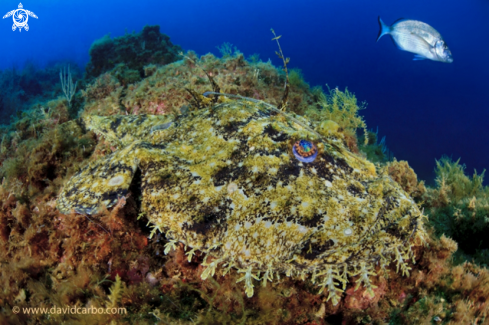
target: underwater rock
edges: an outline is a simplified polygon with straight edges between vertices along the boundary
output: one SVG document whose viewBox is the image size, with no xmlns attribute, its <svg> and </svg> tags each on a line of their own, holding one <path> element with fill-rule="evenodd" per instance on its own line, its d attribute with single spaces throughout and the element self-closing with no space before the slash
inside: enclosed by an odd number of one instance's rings
<svg viewBox="0 0 489 325">
<path fill-rule="evenodd" d="M 338 141 L 322 138 L 319 133 L 309 128 L 310 122 L 302 117 L 289 118 L 262 102 L 242 100 L 234 101 L 225 99 L 223 103 L 192 111 L 177 118 L 170 116 L 91 116 L 78 120 L 87 128 L 119 144 L 119 150 L 85 166 L 68 181 L 58 199 L 58 209 L 65 214 L 75 211 L 84 214 L 94 214 L 105 207 L 111 207 L 125 197 L 137 169 L 141 171 L 142 210 L 153 227 L 152 235 L 158 231 L 163 232 L 168 240 L 165 249 L 166 254 L 180 242 L 190 248 L 187 254 L 190 261 L 197 250 L 206 253 L 203 263 L 207 267 L 202 274 L 203 279 L 214 275 L 216 269 L 223 269 L 224 274 L 231 268 L 237 268 L 249 298 L 254 294 L 253 278 L 265 284 L 279 278 L 281 274 L 304 280 L 309 279 L 328 294 L 328 299 L 337 304 L 350 276 L 356 276 L 357 287 L 363 285 L 369 293 L 375 287 L 370 280 L 377 266 L 383 269 L 392 262 L 405 274 L 409 273 L 409 260 L 414 257 L 412 246 L 426 235 L 422 223 L 422 214 L 411 197 L 388 176 L 378 174 L 372 163 L 352 153 Z M 301 139 L 314 146 L 316 158 L 309 162 L 300 161 L 292 147 Z"/>
<path fill-rule="evenodd" d="M 167 64 L 176 61 L 181 50 L 180 46 L 171 44 L 170 37 L 164 34 L 160 33 L 160 25 L 145 26 L 140 34 L 127 34 L 123 36 L 112 39 L 107 35 L 93 43 L 90 49 L 90 61 L 86 67 L 86 78 L 89 79 L 97 77 L 105 72 L 110 70 L 119 64 L 123 64 L 123 67 L 128 71 L 120 71 L 121 74 L 126 74 L 136 71 L 142 76 L 144 75 L 143 66 L 150 64 Z"/>
</svg>

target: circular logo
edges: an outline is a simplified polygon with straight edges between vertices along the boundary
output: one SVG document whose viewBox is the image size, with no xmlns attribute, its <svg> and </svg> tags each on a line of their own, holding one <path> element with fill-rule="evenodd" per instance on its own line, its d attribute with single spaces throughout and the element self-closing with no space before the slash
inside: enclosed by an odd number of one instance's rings
<svg viewBox="0 0 489 325">
<path fill-rule="evenodd" d="M 12 310 L 14 314 L 18 314 L 20 311 L 20 307 L 16 306 L 15 305 L 12 309 Z"/>
<path fill-rule="evenodd" d="M 24 27 L 27 23 L 28 19 L 28 15 L 26 11 L 22 9 L 17 9 L 13 16 L 14 24 L 18 27 Z"/>
</svg>

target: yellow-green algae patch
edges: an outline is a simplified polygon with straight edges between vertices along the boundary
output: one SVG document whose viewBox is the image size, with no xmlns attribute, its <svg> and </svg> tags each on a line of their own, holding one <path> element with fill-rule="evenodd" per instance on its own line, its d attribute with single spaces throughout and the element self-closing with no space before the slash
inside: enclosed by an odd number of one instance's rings
<svg viewBox="0 0 489 325">
<path fill-rule="evenodd" d="M 262 281 L 263 285 L 283 274 L 304 280 L 309 279 L 319 287 L 326 290 L 335 305 L 350 276 L 357 276 L 357 285 L 364 285 L 370 292 L 373 287 L 370 280 L 377 264 L 383 269 L 393 261 L 404 274 L 409 272 L 408 262 L 413 256 L 412 245 L 424 236 L 421 213 L 414 201 L 389 176 L 377 174 L 373 164 L 349 151 L 340 142 L 319 138 L 317 133 L 303 127 L 310 124 L 307 119 L 300 117 L 301 126 L 266 106 L 259 103 L 244 101 L 228 101 L 175 118 L 166 116 L 137 116 L 87 117 L 81 121 L 87 128 L 116 139 L 123 145 L 119 150 L 83 168 L 67 183 L 58 200 L 58 207 L 61 212 L 95 213 L 104 205 L 110 207 L 126 194 L 137 167 L 141 170 L 142 210 L 156 231 L 164 232 L 167 238 L 166 253 L 180 241 L 190 248 L 189 260 L 197 249 L 206 253 L 204 279 L 213 275 L 217 267 L 235 268 L 244 275 L 238 281 L 244 281 L 247 295 L 253 296 L 253 279 Z M 302 139 L 314 142 L 320 152 L 312 163 L 299 162 L 292 152 L 292 144 Z"/>
</svg>

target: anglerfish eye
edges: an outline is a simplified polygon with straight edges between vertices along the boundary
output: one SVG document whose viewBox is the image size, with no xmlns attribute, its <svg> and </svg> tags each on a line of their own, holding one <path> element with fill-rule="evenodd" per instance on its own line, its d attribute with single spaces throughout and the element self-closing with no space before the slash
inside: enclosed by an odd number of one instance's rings
<svg viewBox="0 0 489 325">
<path fill-rule="evenodd" d="M 309 141 L 305 140 L 300 140 L 296 142 L 295 143 L 292 149 L 295 156 L 299 161 L 309 163 L 314 161 L 318 154 L 318 152 L 317 148 L 315 144 Z"/>
</svg>

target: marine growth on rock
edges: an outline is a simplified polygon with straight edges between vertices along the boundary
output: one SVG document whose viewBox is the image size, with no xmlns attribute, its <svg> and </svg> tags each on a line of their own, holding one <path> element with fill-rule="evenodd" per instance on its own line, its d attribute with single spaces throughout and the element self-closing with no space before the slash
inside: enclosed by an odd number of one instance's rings
<svg viewBox="0 0 489 325">
<path fill-rule="evenodd" d="M 116 142 L 120 146 L 117 151 L 85 166 L 66 184 L 57 202 L 60 212 L 67 214 L 73 211 L 83 214 L 94 214 L 105 206 L 109 208 L 126 195 L 137 170 L 141 171 L 141 209 L 154 229 L 152 233 L 161 232 L 167 237 L 166 254 L 180 242 L 187 247 L 189 261 L 197 250 L 205 253 L 203 279 L 213 276 L 218 269 L 224 274 L 233 267 L 243 274 L 238 282 L 243 281 L 247 297 L 253 296 L 255 285 L 275 281 L 284 275 L 313 282 L 320 292 L 326 290 L 332 302 L 336 305 L 351 276 L 356 276 L 357 287 L 363 284 L 370 293 L 374 285 L 370 282 L 377 269 L 383 269 L 392 263 L 405 275 L 410 271 L 408 264 L 413 257 L 412 246 L 425 235 L 422 223 L 422 214 L 410 196 L 386 174 L 378 174 L 372 163 L 352 153 L 338 141 L 323 136 L 320 129 L 314 130 L 312 122 L 303 117 L 289 118 L 261 102 L 220 98 L 220 102 L 179 116 L 133 116 L 85 117 L 80 121 L 85 127 Z M 297 157 L 315 157 L 306 160 Z"/>
</svg>

